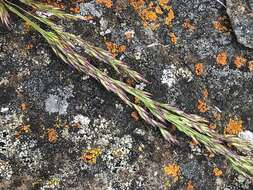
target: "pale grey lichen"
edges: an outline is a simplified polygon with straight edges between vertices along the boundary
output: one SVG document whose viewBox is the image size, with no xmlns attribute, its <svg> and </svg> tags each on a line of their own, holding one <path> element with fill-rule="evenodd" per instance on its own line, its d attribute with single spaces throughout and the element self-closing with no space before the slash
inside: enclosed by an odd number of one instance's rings
<svg viewBox="0 0 253 190">
<path fill-rule="evenodd" d="M 96 3 L 94 2 L 87 2 L 85 3 L 80 3 L 80 9 L 81 15 L 91 15 L 99 18 L 100 17 L 102 16 L 102 11 L 98 8 L 97 7 Z"/>
<path fill-rule="evenodd" d="M 73 86 L 71 85 L 61 89 L 57 89 L 57 95 L 53 94 L 50 94 L 48 98 L 45 101 L 45 109 L 49 114 L 56 113 L 60 113 L 58 114 L 63 115 L 67 114 L 67 109 L 69 105 L 69 104 L 67 101 L 68 98 L 73 97 Z"/>
<path fill-rule="evenodd" d="M 248 141 L 253 144 L 253 133 L 251 131 L 247 130 L 243 131 L 238 134 L 239 137 L 243 139 Z"/>
<path fill-rule="evenodd" d="M 7 180 L 10 180 L 13 174 L 14 173 L 10 164 L 8 163 L 10 162 L 2 161 L 0 159 L 0 178 Z"/>
</svg>

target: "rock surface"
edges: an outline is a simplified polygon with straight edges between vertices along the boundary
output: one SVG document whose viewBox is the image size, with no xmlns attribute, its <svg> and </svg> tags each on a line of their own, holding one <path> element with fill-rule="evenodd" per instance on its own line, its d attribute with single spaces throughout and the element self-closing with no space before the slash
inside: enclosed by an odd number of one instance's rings
<svg viewBox="0 0 253 190">
<path fill-rule="evenodd" d="M 239 42 L 245 46 L 251 48 L 253 48 L 253 8 L 252 6 L 253 4 L 251 0 L 228 0 L 226 1 L 227 7 L 227 12 L 230 18 L 233 29 L 238 41 Z"/>
<path fill-rule="evenodd" d="M 202 146 L 193 143 L 191 139 L 178 132 L 174 132 L 181 144 L 175 145 L 166 142 L 158 131 L 140 120 L 136 121 L 131 115 L 132 110 L 121 102 L 115 95 L 108 92 L 94 80 L 70 67 L 57 58 L 42 38 L 32 30 L 27 31 L 24 23 L 15 19 L 11 32 L 0 26 L 0 157 L 0 189 L 20 190 L 25 189 L 66 189 L 71 190 L 88 189 L 111 190 L 196 189 L 225 189 L 230 190 L 253 189 L 251 181 L 230 169 L 223 157 L 210 155 Z M 106 42 L 114 42 L 117 46 L 126 45 L 126 51 L 118 53 L 117 57 L 144 75 L 151 83 L 147 85 L 143 84 L 137 86 L 153 93 L 155 99 L 169 103 L 187 112 L 205 116 L 221 134 L 231 119 L 242 121 L 244 129 L 253 132 L 253 50 L 245 47 L 237 42 L 224 7 L 215 0 L 171 0 L 167 3 L 168 11 L 163 7 L 155 20 L 144 22 L 142 13 L 148 6 L 154 12 L 158 1 L 146 2 L 140 7 L 136 8 L 135 0 L 127 1 L 116 0 L 110 9 L 94 0 L 74 5 L 80 6 L 81 14 L 92 18 L 85 21 L 73 23 L 69 22 L 64 23 L 68 30 L 101 47 L 106 48 Z M 215 168 L 222 171 L 222 175 L 218 176 L 213 173 Z M 174 18 L 168 18 L 168 13 L 173 10 Z M 92 63 L 100 65 L 95 59 L 89 59 Z M 130 32 L 131 37 L 125 35 Z"/>
</svg>

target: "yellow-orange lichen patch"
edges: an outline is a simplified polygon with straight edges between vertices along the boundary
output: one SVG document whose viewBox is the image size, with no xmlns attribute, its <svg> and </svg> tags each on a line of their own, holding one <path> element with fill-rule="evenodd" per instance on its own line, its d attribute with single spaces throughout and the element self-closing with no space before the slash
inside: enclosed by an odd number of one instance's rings
<svg viewBox="0 0 253 190">
<path fill-rule="evenodd" d="M 165 19 L 165 24 L 169 26 L 171 26 L 173 19 L 174 21 L 175 15 L 173 9 L 170 9 L 168 13 L 166 18 Z"/>
<path fill-rule="evenodd" d="M 108 52 L 109 50 L 111 54 L 114 55 L 116 54 L 117 50 L 117 45 L 112 42 L 106 42 L 106 46 L 108 50 Z"/>
<path fill-rule="evenodd" d="M 122 53 L 126 51 L 126 46 L 124 45 L 117 45 L 112 42 L 106 42 L 106 46 L 108 50 L 112 55 L 113 56 L 115 57 L 118 53 Z"/>
<path fill-rule="evenodd" d="M 94 17 L 90 15 L 85 15 L 87 16 L 83 16 L 83 20 L 88 21 L 94 19 Z"/>
<path fill-rule="evenodd" d="M 253 60 L 248 62 L 248 67 L 251 72 L 253 72 Z"/>
<path fill-rule="evenodd" d="M 187 185 L 186 190 L 194 190 L 194 187 L 191 180 L 189 181 L 188 181 Z"/>
<path fill-rule="evenodd" d="M 141 14 L 144 19 L 144 20 L 149 21 L 153 21 L 157 20 L 157 14 L 153 11 L 147 10 L 149 9 L 144 9 L 141 13 Z"/>
<path fill-rule="evenodd" d="M 30 31 L 32 29 L 31 25 L 27 22 L 24 22 L 23 25 L 24 30 L 26 33 Z"/>
<path fill-rule="evenodd" d="M 226 27 L 225 24 L 228 24 L 227 17 L 221 16 L 220 18 L 219 16 L 217 20 L 213 22 L 213 25 L 214 29 L 220 32 L 229 32 L 229 28 Z"/>
<path fill-rule="evenodd" d="M 216 167 L 213 169 L 213 175 L 217 177 L 221 176 L 223 174 L 222 170 Z"/>
<path fill-rule="evenodd" d="M 222 23 L 218 21 L 214 21 L 213 24 L 213 26 L 217 31 L 222 32 L 227 32 L 228 30 L 226 27 L 221 24 Z"/>
<path fill-rule="evenodd" d="M 216 61 L 218 64 L 223 66 L 227 64 L 228 59 L 227 52 L 225 51 L 223 51 L 219 53 L 216 58 Z"/>
<path fill-rule="evenodd" d="M 211 124 L 207 126 L 210 127 L 208 128 L 215 130 L 217 127 L 217 125 L 213 124 Z"/>
<path fill-rule="evenodd" d="M 30 42 L 29 42 L 26 47 L 27 50 L 29 50 L 33 48 L 33 44 Z"/>
<path fill-rule="evenodd" d="M 163 13 L 162 8 L 161 10 L 160 6 L 158 6 L 155 8 L 155 12 L 160 15 L 164 14 Z"/>
<path fill-rule="evenodd" d="M 224 133 L 226 134 L 233 135 L 237 135 L 241 132 L 243 131 L 243 124 L 242 120 L 238 120 L 230 119 L 229 122 L 225 128 Z"/>
<path fill-rule="evenodd" d="M 136 10 L 140 10 L 143 6 L 145 3 L 145 1 L 143 0 L 129 0 L 130 4 L 131 6 L 132 4 L 132 7 Z"/>
<path fill-rule="evenodd" d="M 94 149 L 89 149 L 85 150 L 82 156 L 81 155 L 81 160 L 82 160 L 87 163 L 90 164 L 94 165 L 95 164 L 96 164 L 98 156 L 99 156 L 103 153 L 102 152 L 100 148 L 92 148 Z"/>
<path fill-rule="evenodd" d="M 120 53 L 124 53 L 126 50 L 126 46 L 124 45 L 119 45 L 118 48 L 118 52 Z"/>
<path fill-rule="evenodd" d="M 78 6 L 74 7 L 72 7 L 71 6 L 70 11 L 75 14 L 79 14 L 80 12 L 80 7 Z"/>
<path fill-rule="evenodd" d="M 168 4 L 169 0 L 159 0 L 159 4 L 162 6 L 166 6 Z"/>
<path fill-rule="evenodd" d="M 129 40 L 130 40 L 134 37 L 134 33 L 136 32 L 133 31 L 126 31 L 125 33 L 125 37 Z"/>
<path fill-rule="evenodd" d="M 195 72 L 197 76 L 203 75 L 202 74 L 204 70 L 204 67 L 202 63 L 199 63 L 195 64 Z"/>
<path fill-rule="evenodd" d="M 198 145 L 199 143 L 197 140 L 193 139 L 190 141 L 190 145 L 192 145 L 194 147 Z"/>
<path fill-rule="evenodd" d="M 193 25 L 191 21 L 188 19 L 186 19 L 183 24 L 183 28 L 186 30 L 193 31 L 197 30 L 196 29 Z"/>
<path fill-rule="evenodd" d="M 32 126 L 28 125 L 22 125 L 20 129 L 20 132 L 23 133 L 27 133 L 31 132 L 31 128 L 30 127 Z"/>
<path fill-rule="evenodd" d="M 131 117 L 136 121 L 140 120 L 139 119 L 139 115 L 137 111 L 133 111 L 131 114 Z"/>
<path fill-rule="evenodd" d="M 26 103 L 22 103 L 20 106 L 20 109 L 23 111 L 27 111 L 29 107 L 30 106 Z"/>
<path fill-rule="evenodd" d="M 114 5 L 113 4 L 112 0 L 96 0 L 96 3 L 100 4 L 108 8 L 110 8 Z"/>
<path fill-rule="evenodd" d="M 177 42 L 177 35 L 176 37 L 175 33 L 169 33 L 170 39 L 172 44 L 176 44 Z"/>
<path fill-rule="evenodd" d="M 18 138 L 22 135 L 27 134 L 31 132 L 31 126 L 27 124 L 22 124 L 18 129 L 18 130 L 15 135 L 16 138 Z"/>
<path fill-rule="evenodd" d="M 165 174 L 172 177 L 179 177 L 180 175 L 180 166 L 176 164 L 169 164 L 165 166 L 164 169 Z"/>
<path fill-rule="evenodd" d="M 135 85 L 135 81 L 133 79 L 129 78 L 127 78 L 126 83 L 128 86 L 134 87 Z"/>
<path fill-rule="evenodd" d="M 144 0 L 129 0 L 130 3 L 135 10 L 139 10 L 140 9 L 144 6 L 145 2 Z"/>
<path fill-rule="evenodd" d="M 198 109 L 201 113 L 207 112 L 207 107 L 206 103 L 204 99 L 201 99 L 199 100 L 198 101 L 197 107 Z"/>
<path fill-rule="evenodd" d="M 57 132 L 54 128 L 50 128 L 49 130 L 48 128 L 47 135 L 48 137 L 48 141 L 51 143 L 55 143 L 57 140 L 58 136 Z"/>
<path fill-rule="evenodd" d="M 203 97 L 205 100 L 208 96 L 208 90 L 206 89 L 204 89 L 203 93 Z"/>
<path fill-rule="evenodd" d="M 246 65 L 247 61 L 248 60 L 241 56 L 236 56 L 234 60 L 234 64 L 238 69 L 245 65 Z"/>
</svg>

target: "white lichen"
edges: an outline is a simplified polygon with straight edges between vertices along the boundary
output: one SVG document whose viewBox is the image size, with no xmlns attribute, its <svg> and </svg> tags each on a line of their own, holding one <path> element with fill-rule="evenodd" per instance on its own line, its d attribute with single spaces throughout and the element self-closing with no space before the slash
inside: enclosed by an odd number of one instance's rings
<svg viewBox="0 0 253 190">
<path fill-rule="evenodd" d="M 252 143 L 253 145 L 253 133 L 251 131 L 247 130 L 240 132 L 238 135 L 240 138 L 248 141 Z"/>
</svg>

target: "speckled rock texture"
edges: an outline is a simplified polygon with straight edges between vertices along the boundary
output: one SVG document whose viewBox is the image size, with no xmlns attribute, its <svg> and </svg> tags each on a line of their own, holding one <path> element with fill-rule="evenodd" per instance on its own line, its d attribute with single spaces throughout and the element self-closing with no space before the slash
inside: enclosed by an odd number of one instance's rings
<svg viewBox="0 0 253 190">
<path fill-rule="evenodd" d="M 8 30 L 0 25 L 0 189 L 7 190 L 53 190 L 57 189 L 76 190 L 179 190 L 183 189 L 212 190 L 230 190 L 253 189 L 252 181 L 233 171 L 221 155 L 213 156 L 199 144 L 194 144 L 190 138 L 176 131 L 173 132 L 180 142 L 177 146 L 164 140 L 158 130 L 131 116 L 133 110 L 126 106 L 113 94 L 105 90 L 99 83 L 62 62 L 52 51 L 42 37 L 32 30 L 27 31 L 25 23 L 13 16 L 12 30 Z M 149 85 L 139 84 L 138 87 L 152 92 L 157 100 L 166 102 L 183 110 L 188 113 L 194 113 L 208 118 L 218 132 L 222 134 L 230 119 L 242 120 L 244 130 L 253 132 L 253 50 L 246 47 L 252 47 L 252 25 L 244 19 L 242 24 L 250 30 L 247 34 L 241 30 L 238 38 L 237 21 L 233 19 L 233 11 L 228 11 L 232 25 L 225 9 L 219 2 L 212 0 L 171 0 L 167 3 L 173 11 L 174 17 L 169 24 L 164 22 L 167 12 L 159 13 L 155 21 L 144 23 L 140 13 L 149 6 L 156 6 L 159 1 L 146 1 L 138 10 L 126 0 L 116 0 L 110 9 L 94 0 L 88 0 L 75 5 L 80 7 L 81 14 L 93 18 L 78 22 L 62 22 L 67 30 L 81 36 L 96 45 L 106 49 L 106 41 L 126 46 L 125 52 L 118 53 L 117 57 L 144 75 L 150 81 Z M 175 176 L 165 169 L 172 165 L 180 167 Z M 239 1 L 229 0 L 227 7 L 232 9 Z M 102 67 L 104 65 L 89 57 L 92 63 Z M 221 176 L 214 172 L 214 168 L 222 170 Z M 126 37 L 127 32 L 132 34 L 131 38 Z"/>
<path fill-rule="evenodd" d="M 245 46 L 251 48 L 253 48 L 253 1 L 249 0 L 228 0 L 226 1 L 227 7 L 227 14 L 229 15 L 233 29 L 233 30 L 236 35 L 238 41 Z"/>
</svg>

